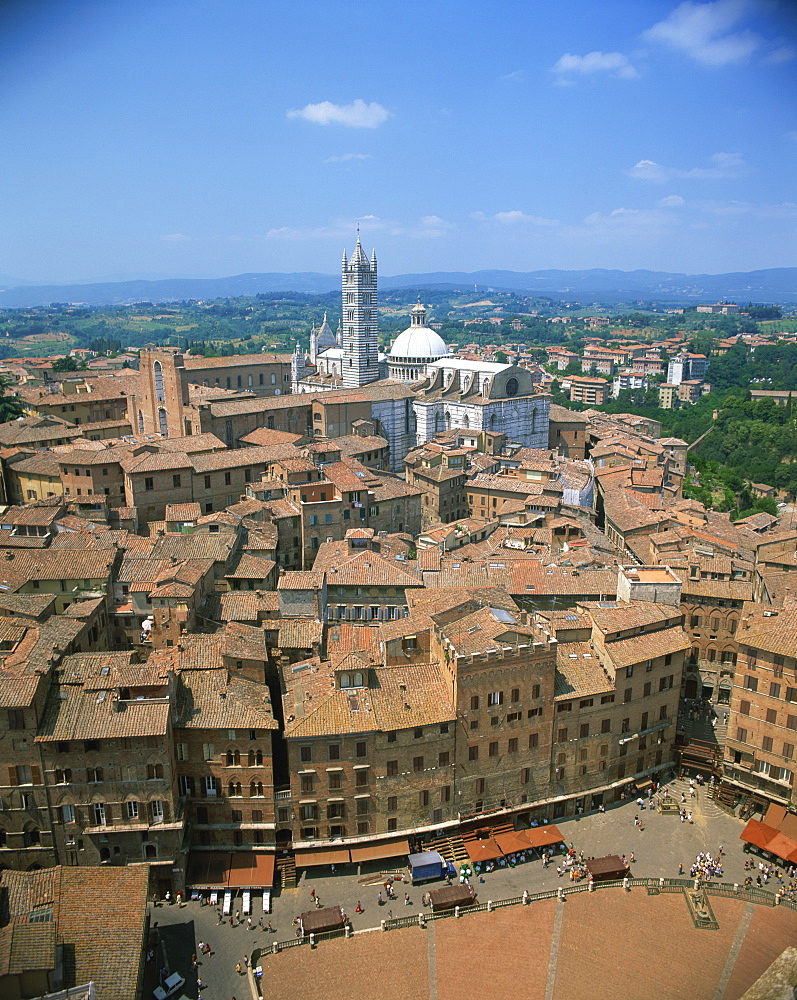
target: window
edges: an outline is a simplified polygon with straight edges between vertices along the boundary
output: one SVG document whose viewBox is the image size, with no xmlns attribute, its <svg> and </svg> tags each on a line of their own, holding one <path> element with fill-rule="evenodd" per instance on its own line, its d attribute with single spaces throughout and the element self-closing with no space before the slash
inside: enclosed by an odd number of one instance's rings
<svg viewBox="0 0 797 1000">
<path fill-rule="evenodd" d="M 25 727 L 24 709 L 9 709 L 7 713 L 8 717 L 8 728 L 12 730 L 23 730 Z"/>
<path fill-rule="evenodd" d="M 423 727 L 418 727 L 414 729 L 413 735 L 414 739 L 422 738 L 423 734 Z"/>
<path fill-rule="evenodd" d="M 204 789 L 206 797 L 215 797 L 219 794 L 220 785 L 218 779 L 211 775 L 206 775 L 204 778 Z"/>
<path fill-rule="evenodd" d="M 416 773 L 424 770 L 424 756 L 417 756 L 413 758 L 413 769 Z"/>
<path fill-rule="evenodd" d="M 781 685 L 778 683 L 770 682 L 769 696 L 775 698 L 780 698 Z"/>
<path fill-rule="evenodd" d="M 475 761 L 479 759 L 479 749 L 478 745 L 470 745 L 468 749 L 468 756 L 470 761 Z"/>
<path fill-rule="evenodd" d="M 340 744 L 328 744 L 328 760 L 340 760 Z"/>
<path fill-rule="evenodd" d="M 669 690 L 673 688 L 674 675 L 669 675 L 664 677 L 660 678 L 660 682 L 659 691 Z"/>
<path fill-rule="evenodd" d="M 343 776 L 341 771 L 332 771 L 328 773 L 328 786 L 330 790 L 339 790 L 342 786 L 343 782 L 342 780 Z"/>
<path fill-rule="evenodd" d="M 387 809 L 389 812 L 393 812 L 397 811 L 397 796 L 388 796 L 387 801 Z"/>
<path fill-rule="evenodd" d="M 757 692 L 758 680 L 750 675 L 745 675 L 744 682 L 744 688 L 749 691 L 753 692 Z"/>
<path fill-rule="evenodd" d="M 387 776 L 394 776 L 398 774 L 398 760 L 391 760 L 386 762 L 386 772 Z"/>
<path fill-rule="evenodd" d="M 188 744 L 184 743 L 177 743 L 176 748 L 177 760 L 183 762 L 188 761 L 189 757 L 189 751 Z"/>
<path fill-rule="evenodd" d="M 495 707 L 499 706 L 503 704 L 503 691 L 496 691 L 488 694 L 488 698 L 487 701 L 488 707 Z"/>
<path fill-rule="evenodd" d="M 355 744 L 355 756 L 358 758 L 363 758 L 367 756 L 367 741 L 357 741 Z"/>
<path fill-rule="evenodd" d="M 626 678 L 631 678 L 633 675 L 634 668 L 633 664 L 626 666 L 626 669 L 625 674 Z"/>
<path fill-rule="evenodd" d="M 630 720 L 631 719 L 627 718 L 622 720 L 621 727 L 621 732 L 626 733 L 630 731 Z"/>
<path fill-rule="evenodd" d="M 214 744 L 210 743 L 203 743 L 203 759 L 206 761 L 211 761 L 215 758 L 215 753 Z"/>
<path fill-rule="evenodd" d="M 650 682 L 645 682 L 643 689 L 643 697 L 647 697 L 651 695 L 652 686 Z"/>
<path fill-rule="evenodd" d="M 144 485 L 145 491 L 154 491 L 154 481 L 152 477 L 145 477 L 144 481 Z"/>
<path fill-rule="evenodd" d="M 65 824 L 73 823 L 75 819 L 74 806 L 70 804 L 66 804 L 61 807 L 61 814 L 62 822 Z"/>
<path fill-rule="evenodd" d="M 355 786 L 364 786 L 368 784 L 369 780 L 369 770 L 366 768 L 360 768 L 355 771 Z"/>
<path fill-rule="evenodd" d="M 520 688 L 514 688 L 511 690 L 511 694 L 510 701 L 512 702 L 516 702 L 520 700 Z"/>
<path fill-rule="evenodd" d="M 738 742 L 743 743 L 747 743 L 748 733 L 746 728 L 737 727 L 737 734 L 736 738 Z"/>
<path fill-rule="evenodd" d="M 449 722 L 440 723 L 440 727 L 439 731 L 441 735 L 447 734 L 449 731 Z"/>
<path fill-rule="evenodd" d="M 106 811 L 104 803 L 93 803 L 93 816 L 95 825 L 102 826 L 106 825 Z"/>
<path fill-rule="evenodd" d="M 103 781 L 103 773 L 101 768 L 87 768 L 87 781 L 90 783 L 98 783 Z"/>
<path fill-rule="evenodd" d="M 777 722 L 777 714 L 776 710 L 772 709 L 766 709 L 766 722 L 774 724 Z"/>
<path fill-rule="evenodd" d="M 623 701 L 624 703 L 628 703 L 632 701 L 633 695 L 633 688 L 628 688 L 624 690 Z"/>
<path fill-rule="evenodd" d="M 181 485 L 181 477 L 179 474 L 175 474 L 172 476 L 173 484 L 173 488 L 179 488 Z"/>
<path fill-rule="evenodd" d="M 560 703 L 557 707 L 557 711 L 561 713 L 561 712 L 572 711 L 572 704 L 568 702 Z"/>
<path fill-rule="evenodd" d="M 603 719 L 601 723 L 601 733 L 610 733 L 611 729 L 611 719 Z"/>
<path fill-rule="evenodd" d="M 787 715 L 786 724 L 786 728 L 793 730 L 797 730 L 797 715 Z"/>
<path fill-rule="evenodd" d="M 479 695 L 471 696 L 470 703 L 470 708 L 474 711 L 479 709 Z"/>
<path fill-rule="evenodd" d="M 561 743 L 567 741 L 568 737 L 568 731 L 567 727 L 560 727 L 557 732 L 557 742 Z"/>
<path fill-rule="evenodd" d="M 540 697 L 540 684 L 536 684 L 532 686 L 532 698 L 536 699 Z"/>
<path fill-rule="evenodd" d="M 162 764 L 147 764 L 147 780 L 163 779 L 163 768 Z"/>
<path fill-rule="evenodd" d="M 139 815 L 139 802 L 132 800 L 125 803 L 125 808 L 127 819 L 136 819 Z"/>
<path fill-rule="evenodd" d="M 180 775 L 178 779 L 178 788 L 180 796 L 193 795 L 194 793 L 194 780 L 192 776 Z"/>
<path fill-rule="evenodd" d="M 589 737 L 590 733 L 590 723 L 585 723 L 581 724 L 579 734 L 580 738 L 585 738 Z"/>
<path fill-rule="evenodd" d="M 610 693 L 609 695 L 605 695 L 601 697 L 601 704 L 607 704 L 614 703 L 615 699 L 615 695 Z"/>
<path fill-rule="evenodd" d="M 537 732 L 529 734 L 528 743 L 529 749 L 534 749 L 538 747 L 539 743 L 539 735 Z"/>
<path fill-rule="evenodd" d="M 419 792 L 419 807 L 424 808 L 429 806 L 429 791 L 424 789 Z"/>
<path fill-rule="evenodd" d="M 508 742 L 508 753 L 516 753 L 518 750 L 518 738 L 510 738 Z"/>
<path fill-rule="evenodd" d="M 438 760 L 438 767 L 444 767 L 449 766 L 450 760 L 450 755 L 449 751 L 444 751 L 439 753 Z"/>
<path fill-rule="evenodd" d="M 581 709 L 591 707 L 593 706 L 593 698 L 585 699 L 579 702 L 579 708 Z"/>
<path fill-rule="evenodd" d="M 783 742 L 783 748 L 782 755 L 784 758 L 789 760 L 793 758 L 794 754 L 794 745 L 789 743 Z"/>
<path fill-rule="evenodd" d="M 309 794 L 313 793 L 315 776 L 314 774 L 304 774 L 300 776 L 300 789 L 302 794 Z"/>
<path fill-rule="evenodd" d="M 496 741 L 494 742 L 490 742 L 488 752 L 489 756 L 492 757 L 498 756 L 498 742 Z"/>
<path fill-rule="evenodd" d="M 397 830 L 397 820 L 394 816 L 387 819 L 387 828 L 388 832 Z"/>
</svg>

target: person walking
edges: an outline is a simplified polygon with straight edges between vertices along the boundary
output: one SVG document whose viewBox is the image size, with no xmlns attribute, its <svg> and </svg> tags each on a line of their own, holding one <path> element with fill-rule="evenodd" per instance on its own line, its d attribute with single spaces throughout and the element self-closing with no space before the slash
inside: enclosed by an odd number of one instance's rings
<svg viewBox="0 0 797 1000">
<path fill-rule="evenodd" d="M 361 905 L 361 901 L 359 900 L 358 899 L 355 911 L 355 912 L 359 914 L 359 913 L 363 913 L 364 911 Z"/>
</svg>

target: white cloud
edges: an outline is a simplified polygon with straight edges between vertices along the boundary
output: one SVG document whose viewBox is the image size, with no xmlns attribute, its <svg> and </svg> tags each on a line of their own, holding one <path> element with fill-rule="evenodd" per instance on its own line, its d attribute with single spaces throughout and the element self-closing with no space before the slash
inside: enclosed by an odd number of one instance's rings
<svg viewBox="0 0 797 1000">
<path fill-rule="evenodd" d="M 625 172 L 633 178 L 661 183 L 674 179 L 723 179 L 740 177 L 747 173 L 747 166 L 739 153 L 718 152 L 710 157 L 710 166 L 685 169 L 667 167 L 648 159 L 641 160 Z"/>
<path fill-rule="evenodd" d="M 684 198 L 678 195 L 670 195 L 665 197 L 664 197 L 658 201 L 658 207 L 679 207 L 685 204 Z"/>
<path fill-rule="evenodd" d="M 161 235 L 160 238 L 161 240 L 169 242 L 181 242 L 190 240 L 190 237 L 180 233 L 169 234 Z"/>
<path fill-rule="evenodd" d="M 500 76 L 498 80 L 502 81 L 516 83 L 523 83 L 525 80 L 525 72 L 522 70 L 515 70 Z"/>
<path fill-rule="evenodd" d="M 325 163 L 340 163 L 352 161 L 360 161 L 372 159 L 374 157 L 370 154 L 358 153 L 348 153 L 338 156 L 331 156 L 322 161 Z"/>
<path fill-rule="evenodd" d="M 322 125 L 339 124 L 347 127 L 360 128 L 375 128 L 384 123 L 390 116 L 390 112 L 380 104 L 376 102 L 367 103 L 361 99 L 356 99 L 349 105 L 339 105 L 328 101 L 311 103 L 300 109 L 291 109 L 286 112 L 288 118 L 299 118 L 312 123 Z"/>
<path fill-rule="evenodd" d="M 748 29 L 735 30 L 751 6 L 748 0 L 717 0 L 707 3 L 698 3 L 685 0 L 667 17 L 643 33 L 643 37 L 648 41 L 663 44 L 683 52 L 704 65 L 718 67 L 746 62 L 765 42 L 760 35 Z"/>
<path fill-rule="evenodd" d="M 770 64 L 776 65 L 791 61 L 797 56 L 797 51 L 791 44 L 780 44 L 775 48 L 766 56 L 765 61 Z"/>
<path fill-rule="evenodd" d="M 625 79 L 635 78 L 638 74 L 636 70 L 625 55 L 619 52 L 608 52 L 594 51 L 582 56 L 565 53 L 552 68 L 552 72 L 563 78 L 573 75 L 588 75 L 601 72 L 608 73 L 612 76 Z"/>
<path fill-rule="evenodd" d="M 478 221 L 484 221 L 495 222 L 507 226 L 519 225 L 519 224 L 535 226 L 548 227 L 560 225 L 558 220 L 527 214 L 519 210 L 500 211 L 490 216 L 480 211 L 471 213 L 471 218 Z"/>
</svg>

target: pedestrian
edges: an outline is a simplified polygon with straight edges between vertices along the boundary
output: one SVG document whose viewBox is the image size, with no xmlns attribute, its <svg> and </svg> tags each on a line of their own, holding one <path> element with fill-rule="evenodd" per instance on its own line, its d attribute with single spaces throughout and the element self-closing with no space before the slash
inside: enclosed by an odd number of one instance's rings
<svg viewBox="0 0 797 1000">
<path fill-rule="evenodd" d="M 684 874 L 684 870 L 683 865 L 682 863 L 679 863 L 679 875 L 683 875 Z"/>
<path fill-rule="evenodd" d="M 361 901 L 359 900 L 358 899 L 355 911 L 355 912 L 359 914 L 359 913 L 363 913 L 364 911 L 361 905 Z"/>
<path fill-rule="evenodd" d="M 310 896 L 311 900 L 315 901 L 315 892 L 314 888 L 310 890 Z"/>
<path fill-rule="evenodd" d="M 383 906 L 384 902 L 381 891 L 379 891 L 377 897 L 377 902 L 379 906 Z"/>
<path fill-rule="evenodd" d="M 251 930 L 252 925 L 252 921 L 251 916 L 249 916 L 246 921 L 248 930 Z"/>
<path fill-rule="evenodd" d="M 240 911 L 236 911 L 235 914 L 235 924 L 236 926 L 240 924 Z"/>
<path fill-rule="evenodd" d="M 171 905 L 171 895 L 170 891 L 166 890 L 168 891 L 165 894 L 165 900 L 168 905 Z"/>
<path fill-rule="evenodd" d="M 693 824 L 693 819 L 691 811 L 687 813 L 687 817 L 688 823 Z"/>
<path fill-rule="evenodd" d="M 635 856 L 634 852 L 631 852 L 629 858 L 629 863 L 634 863 L 635 861 Z"/>
<path fill-rule="evenodd" d="M 405 891 L 404 898 L 404 905 L 410 905 L 410 899 L 409 894 Z"/>
<path fill-rule="evenodd" d="M 269 933 L 273 933 L 274 929 L 270 920 L 267 923 L 267 929 Z"/>
<path fill-rule="evenodd" d="M 249 961 L 248 956 L 244 955 L 243 959 L 244 967 L 248 969 L 249 965 Z"/>
<path fill-rule="evenodd" d="M 194 952 L 191 957 L 191 962 L 190 967 L 192 971 L 196 969 L 198 963 L 197 956 Z"/>
<path fill-rule="evenodd" d="M 240 963 L 236 963 L 236 971 L 239 976 L 243 975 L 243 971 L 242 967 Z"/>
<path fill-rule="evenodd" d="M 229 923 L 231 927 L 234 925 L 234 919 L 232 915 L 231 915 L 229 919 Z"/>
<path fill-rule="evenodd" d="M 261 931 L 262 931 L 264 930 L 264 926 L 263 919 L 261 916 L 258 922 L 258 926 L 259 926 Z"/>
</svg>

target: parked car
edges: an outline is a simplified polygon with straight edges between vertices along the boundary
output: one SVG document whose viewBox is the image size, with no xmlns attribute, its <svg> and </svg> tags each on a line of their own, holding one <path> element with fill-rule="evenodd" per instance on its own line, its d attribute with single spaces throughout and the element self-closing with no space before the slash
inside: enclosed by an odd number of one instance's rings
<svg viewBox="0 0 797 1000">
<path fill-rule="evenodd" d="M 167 998 L 172 996 L 185 985 L 185 979 L 178 973 L 174 973 L 165 980 L 163 984 L 157 987 L 152 993 L 156 1000 L 167 1000 Z"/>
</svg>

